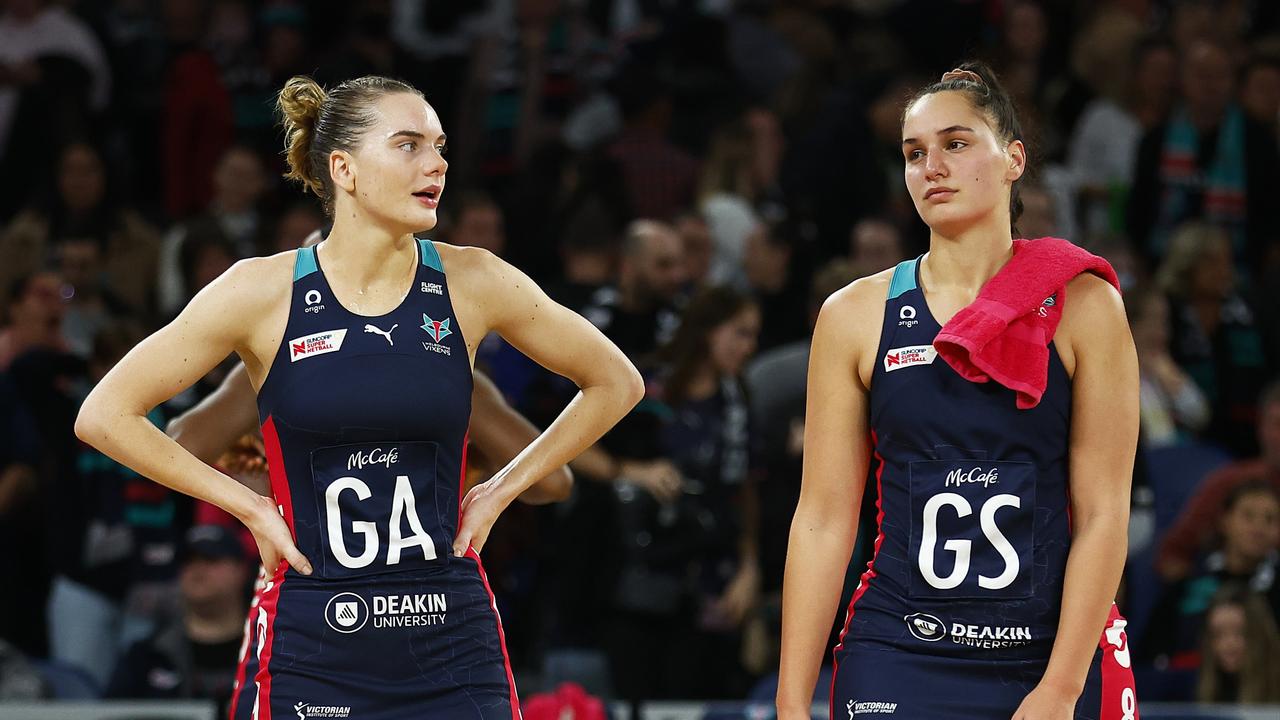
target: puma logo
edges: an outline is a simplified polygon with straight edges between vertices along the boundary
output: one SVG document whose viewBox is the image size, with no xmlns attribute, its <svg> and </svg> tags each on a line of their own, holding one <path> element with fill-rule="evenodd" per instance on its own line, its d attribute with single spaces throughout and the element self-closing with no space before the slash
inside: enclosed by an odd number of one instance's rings
<svg viewBox="0 0 1280 720">
<path fill-rule="evenodd" d="M 364 333 L 375 333 L 384 337 L 392 347 L 394 343 L 390 334 L 398 327 L 398 323 L 393 325 L 391 329 L 384 332 L 380 329 L 370 324 L 366 324 L 364 327 Z"/>
</svg>

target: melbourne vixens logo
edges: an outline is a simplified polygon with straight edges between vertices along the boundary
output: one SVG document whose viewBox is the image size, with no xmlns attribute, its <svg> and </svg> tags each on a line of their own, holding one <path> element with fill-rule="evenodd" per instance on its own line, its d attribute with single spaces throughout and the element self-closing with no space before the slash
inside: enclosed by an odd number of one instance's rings
<svg viewBox="0 0 1280 720">
<path fill-rule="evenodd" d="M 442 340 L 453 333 L 449 326 L 452 319 L 434 320 L 424 313 L 422 317 L 424 322 L 420 327 L 427 332 L 434 342 L 423 342 L 424 349 L 446 355 L 451 355 L 450 347 L 440 344 Z"/>
</svg>

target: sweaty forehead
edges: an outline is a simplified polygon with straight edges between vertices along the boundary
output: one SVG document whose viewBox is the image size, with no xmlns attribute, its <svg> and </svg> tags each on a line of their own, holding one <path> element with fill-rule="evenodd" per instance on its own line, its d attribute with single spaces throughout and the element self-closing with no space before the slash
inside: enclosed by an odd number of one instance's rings
<svg viewBox="0 0 1280 720">
<path fill-rule="evenodd" d="M 928 137 L 932 137 L 944 129 L 957 126 L 970 128 L 976 132 L 990 131 L 990 121 L 986 114 L 974 106 L 963 92 L 953 91 L 940 91 L 923 96 L 908 106 L 903 118 L 902 134 L 903 138 L 915 138 L 922 141 Z"/>
</svg>

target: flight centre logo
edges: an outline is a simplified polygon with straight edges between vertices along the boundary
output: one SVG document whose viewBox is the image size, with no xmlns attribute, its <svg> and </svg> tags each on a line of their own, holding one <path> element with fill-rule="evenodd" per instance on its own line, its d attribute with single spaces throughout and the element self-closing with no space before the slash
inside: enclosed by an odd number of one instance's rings
<svg viewBox="0 0 1280 720">
<path fill-rule="evenodd" d="M 351 634 L 368 627 L 375 629 L 394 629 L 410 627 L 445 625 L 447 614 L 447 597 L 445 593 L 424 593 L 393 595 L 373 595 L 370 603 L 356 593 L 345 592 L 333 596 L 325 607 L 325 619 L 330 628 L 340 633 Z"/>
<path fill-rule="evenodd" d="M 423 341 L 423 346 L 426 350 L 439 353 L 447 356 L 452 353 L 448 346 L 441 344 L 444 339 L 453 333 L 450 327 L 451 319 L 435 320 L 424 313 L 421 329 L 427 332 L 434 342 Z"/>
</svg>

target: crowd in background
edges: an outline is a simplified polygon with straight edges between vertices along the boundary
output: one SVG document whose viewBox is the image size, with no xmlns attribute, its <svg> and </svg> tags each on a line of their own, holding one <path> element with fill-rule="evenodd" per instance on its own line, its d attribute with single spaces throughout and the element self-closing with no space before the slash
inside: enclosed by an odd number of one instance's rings
<svg viewBox="0 0 1280 720">
<path fill-rule="evenodd" d="M 53 694 L 49 673 L 74 669 L 103 697 L 226 697 L 234 676 L 256 556 L 226 516 L 148 481 L 77 441 L 71 428 L 81 399 L 121 356 L 239 258 L 291 250 L 327 223 L 318 203 L 286 183 L 273 97 L 289 76 L 308 73 L 327 86 L 363 74 L 393 75 L 422 89 L 447 131 L 449 172 L 434 240 L 484 247 L 527 271 L 557 300 L 586 316 L 628 354 L 648 379 L 647 397 L 599 446 L 567 502 L 545 507 L 512 506 L 484 550 L 523 692 L 571 678 L 598 695 L 622 699 L 745 698 L 776 669 L 786 535 L 799 490 L 808 340 L 820 303 L 839 287 L 925 251 L 929 237 L 903 184 L 899 118 L 910 93 L 969 57 L 989 60 L 1018 101 L 1031 159 L 1018 235 L 1065 237 L 1109 259 L 1118 271 L 1141 364 L 1142 421 L 1126 582 L 1121 592 L 1143 699 L 1280 703 L 1280 229 L 1273 204 L 1280 193 L 1280 4 L 1263 0 L 475 0 L 100 0 L 2 0 L 0 23 L 0 571 L 0 699 Z M 475 364 L 537 425 L 551 421 L 575 391 L 494 336 L 483 340 Z M 152 413 L 159 428 L 214 389 L 234 359 Z M 248 474 L 262 469 L 229 456 L 226 466 Z M 874 512 L 863 511 L 862 539 L 873 537 Z M 865 566 L 870 547 L 861 541 L 850 567 Z M 472 475 L 495 470 L 473 457 Z M 231 453 L 254 453 L 252 437 Z"/>
</svg>

